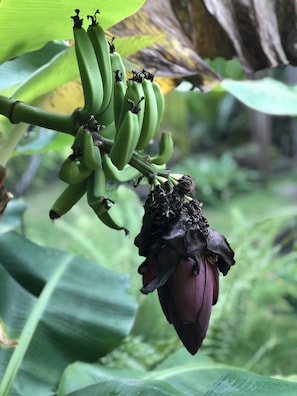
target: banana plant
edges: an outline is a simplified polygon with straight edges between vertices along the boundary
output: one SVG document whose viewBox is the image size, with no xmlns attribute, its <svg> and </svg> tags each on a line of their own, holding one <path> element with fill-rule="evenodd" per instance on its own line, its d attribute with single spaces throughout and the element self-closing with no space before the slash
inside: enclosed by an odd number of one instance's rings
<svg viewBox="0 0 297 396">
<path fill-rule="evenodd" d="M 98 30 L 95 11 L 90 17 L 91 27 L 86 30 L 82 28 L 83 18 L 89 17 L 89 10 L 96 2 L 79 3 L 80 9 L 70 10 L 68 4 L 48 4 L 38 9 L 32 1 L 18 3 L 18 11 L 22 18 L 16 29 L 16 19 L 9 1 L 0 7 L 0 21 L 4 26 L 9 19 L 7 37 L 12 40 L 1 47 L 0 58 L 4 61 L 20 56 L 25 52 L 38 49 L 49 40 L 69 39 L 74 33 L 75 47 L 65 46 L 48 62 L 37 70 L 24 81 L 5 88 L 0 97 L 1 127 L 4 143 L 0 150 L 0 162 L 5 166 L 24 131 L 24 122 L 71 135 L 72 152 L 60 169 L 60 176 L 70 184 L 54 204 L 49 214 L 53 220 L 68 210 L 87 192 L 88 202 L 100 220 L 111 228 L 123 229 L 110 214 L 114 203 L 106 194 L 106 171 L 101 157 L 109 156 L 113 165 L 121 172 L 132 166 L 151 183 L 152 190 L 146 203 L 142 229 L 136 240 L 140 255 L 147 257 L 139 269 L 144 281 L 142 292 L 146 294 L 158 288 L 160 301 L 166 317 L 175 327 L 179 336 L 191 353 L 196 353 L 206 333 L 211 307 L 216 303 L 218 295 L 218 269 L 225 275 L 234 263 L 232 250 L 226 240 L 213 230 L 209 230 L 199 202 L 193 199 L 191 179 L 171 174 L 165 167 L 173 148 L 172 139 L 162 140 L 153 162 L 145 150 L 160 126 L 162 106 L 157 104 L 157 97 L 162 91 L 153 89 L 153 79 L 145 68 L 135 75 L 141 84 L 145 102 L 144 111 L 149 118 L 144 129 L 137 116 L 142 97 L 127 97 L 122 106 L 124 114 L 118 128 L 113 129 L 113 122 L 108 123 L 112 130 L 111 136 L 101 134 L 100 118 L 111 106 L 112 90 L 107 90 L 105 84 L 112 82 L 106 75 L 106 55 L 97 54 L 91 36 L 95 31 L 100 32 L 139 9 L 144 1 L 135 1 L 104 3 L 100 12 L 103 16 Z M 93 364 L 119 346 L 132 327 L 136 305 L 128 290 L 127 277 L 102 268 L 97 264 L 70 253 L 36 245 L 15 232 L 0 234 L 1 305 L 0 342 L 1 395 L 21 395 L 25 393 L 70 395 L 107 394 L 116 392 L 120 394 L 186 394 L 188 387 L 193 393 L 225 391 L 250 391 L 249 383 L 253 383 L 253 388 L 262 392 L 265 386 L 274 391 L 292 392 L 293 385 L 224 367 L 210 367 L 209 374 L 213 380 L 198 386 L 186 381 L 183 389 L 183 377 L 177 378 L 177 383 L 168 373 L 168 365 L 176 365 L 175 356 L 164 362 L 165 372 L 159 367 L 153 372 L 113 370 Z M 79 76 L 81 77 L 84 100 L 80 109 L 67 113 L 51 112 L 40 105 L 45 94 Z M 183 288 L 186 292 L 181 300 L 170 298 L 170 293 L 177 290 L 179 274 L 176 264 L 182 264 Z M 127 131 L 137 131 L 142 139 L 124 141 L 121 132 L 122 121 Z M 191 305 L 198 287 L 202 301 Z M 42 29 L 45 17 L 56 22 L 47 24 L 48 29 Z M 181 307 L 185 301 L 191 302 L 185 315 Z M 108 69 L 115 80 L 120 79 L 118 71 Z M 192 288 L 188 294 L 186 280 L 190 275 Z M 64 21 L 73 18 L 73 32 Z M 194 347 L 187 345 L 189 333 L 193 337 Z M 31 31 L 25 29 L 32 14 Z M 106 38 L 100 37 L 100 45 L 106 46 Z M 172 372 L 187 370 L 182 365 Z M 1 193 L 6 175 L 1 178 Z M 103 97 L 101 91 L 108 91 L 108 97 Z M 188 371 L 197 373 L 193 359 L 194 366 Z M 187 320 L 189 312 L 194 325 Z M 128 81 L 124 89 L 130 92 Z M 45 33 L 36 35 L 37 30 Z M 105 168 L 111 162 L 105 161 Z M 205 296 L 207 304 L 202 305 Z M 121 173 L 120 180 L 126 179 Z M 77 59 L 77 67 L 72 66 Z"/>
</svg>

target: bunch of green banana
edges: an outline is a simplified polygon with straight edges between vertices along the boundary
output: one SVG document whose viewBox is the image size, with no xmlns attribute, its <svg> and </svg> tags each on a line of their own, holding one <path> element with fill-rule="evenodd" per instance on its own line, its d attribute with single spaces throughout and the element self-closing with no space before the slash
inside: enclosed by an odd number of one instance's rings
<svg viewBox="0 0 297 396">
<path fill-rule="evenodd" d="M 119 69 L 115 72 L 114 95 L 114 123 L 116 131 L 114 138 L 114 144 L 110 153 L 112 163 L 121 171 L 129 162 L 135 150 L 142 152 L 156 135 L 158 133 L 162 119 L 164 110 L 164 96 L 158 83 L 154 82 L 153 75 L 145 70 L 138 72 L 133 71 L 133 76 L 128 81 L 124 81 Z M 161 135 L 161 139 L 159 145 L 159 153 L 149 159 L 151 163 L 158 165 L 164 165 L 170 158 L 173 151 L 173 143 L 171 134 L 168 132 Z M 136 118 L 139 120 L 137 125 Z"/>
<path fill-rule="evenodd" d="M 87 123 L 79 128 L 74 139 L 72 147 L 73 153 L 66 158 L 61 167 L 59 173 L 60 179 L 69 184 L 53 204 L 49 214 L 50 218 L 54 220 L 66 214 L 82 197 L 87 191 L 87 197 L 88 203 L 102 222 L 109 227 L 118 230 L 122 229 L 127 233 L 126 229 L 118 224 L 111 210 L 113 202 L 107 198 L 105 173 L 109 168 L 109 176 L 113 173 L 116 177 L 116 173 L 111 164 L 107 165 L 104 159 L 105 164 L 103 169 L 102 157 L 105 158 L 106 154 L 102 155 L 99 147 L 94 140 L 92 127 Z M 126 173 L 126 176 L 133 176 L 130 169 L 130 174 Z M 125 174 L 121 174 L 122 181 Z M 133 170 L 135 176 L 135 169 L 131 167 Z M 90 122 L 94 122 L 91 117 Z"/>
<path fill-rule="evenodd" d="M 144 151 L 150 142 L 158 133 L 164 110 L 164 98 L 160 87 L 154 80 L 154 76 L 144 69 L 140 72 L 132 71 L 132 77 L 127 80 L 125 66 L 119 53 L 115 50 L 114 39 L 107 41 L 104 31 L 97 21 L 98 10 L 92 15 L 86 16 L 91 22 L 86 31 L 82 26 L 83 20 L 79 15 L 79 10 L 75 10 L 73 30 L 74 34 L 76 55 L 81 78 L 84 97 L 84 105 L 79 111 L 79 119 L 82 126 L 77 130 L 72 147 L 72 154 L 67 157 L 60 169 L 58 177 L 68 185 L 55 202 L 50 211 L 50 219 L 57 219 L 69 211 L 86 192 L 89 206 L 93 209 L 99 219 L 105 224 L 114 229 L 126 229 L 117 223 L 113 213 L 113 202 L 107 197 L 106 184 L 107 180 L 122 183 L 141 177 L 142 173 L 137 170 L 135 158 L 147 164 L 142 169 L 153 169 L 156 164 L 156 173 L 170 158 L 173 151 L 173 142 L 170 132 L 165 132 L 161 134 L 158 153 L 153 156 L 146 155 Z"/>
</svg>

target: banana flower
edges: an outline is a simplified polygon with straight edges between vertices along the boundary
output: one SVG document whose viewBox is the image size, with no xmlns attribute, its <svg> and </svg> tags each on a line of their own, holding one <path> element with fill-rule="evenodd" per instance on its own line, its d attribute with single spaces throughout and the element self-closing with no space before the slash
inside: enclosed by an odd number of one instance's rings
<svg viewBox="0 0 297 396">
<path fill-rule="evenodd" d="M 198 351 L 207 332 L 212 306 L 218 301 L 219 285 L 219 272 L 226 276 L 231 266 L 235 263 L 234 254 L 227 240 L 215 230 L 210 229 L 207 221 L 202 212 L 201 203 L 190 196 L 193 186 L 191 179 L 184 175 L 174 187 L 168 182 L 159 185 L 149 195 L 144 206 L 145 212 L 143 219 L 142 229 L 135 239 L 135 244 L 139 250 L 139 254 L 146 257 L 144 261 L 139 267 L 138 272 L 142 275 L 143 285 L 141 292 L 147 294 L 157 290 L 160 303 L 165 316 L 169 323 L 173 325 L 179 337 L 188 351 L 193 355 Z"/>
</svg>

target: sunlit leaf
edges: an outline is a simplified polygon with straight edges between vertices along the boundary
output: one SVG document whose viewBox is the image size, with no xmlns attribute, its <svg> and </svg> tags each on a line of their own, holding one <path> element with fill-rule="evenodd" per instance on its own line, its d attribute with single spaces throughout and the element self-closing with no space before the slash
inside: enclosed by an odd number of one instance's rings
<svg viewBox="0 0 297 396">
<path fill-rule="evenodd" d="M 44 95 L 59 86 L 77 77 L 78 73 L 78 67 L 75 58 L 74 47 L 70 47 L 58 53 L 55 57 L 38 69 L 19 85 L 15 91 L 10 95 L 15 99 L 29 103 L 34 99 Z"/>
<path fill-rule="evenodd" d="M 297 116 L 297 86 L 289 86 L 279 81 L 269 78 L 265 78 L 260 80 L 253 80 L 237 81 L 226 79 L 221 82 L 221 88 L 229 92 L 246 105 L 256 110 L 273 115 L 286 115 Z"/>
<path fill-rule="evenodd" d="M 0 51 L 0 62 L 13 58 L 26 52 L 32 51 L 41 47 L 49 41 L 63 39 L 72 39 L 72 21 L 70 18 L 74 13 L 74 8 L 79 8 L 85 22 L 88 14 L 93 14 L 98 7 L 100 7 L 100 24 L 106 29 L 133 13 L 142 6 L 144 0 L 127 0 L 124 2 L 120 0 L 107 1 L 99 3 L 94 0 L 86 2 L 82 0 L 78 0 L 74 3 L 68 0 L 66 1 L 53 0 L 50 2 L 45 2 L 41 0 L 20 0 L 16 3 L 12 0 L 8 0 L 0 2 L 0 26 L 5 27 L 0 35 L 1 46 Z"/>
<path fill-rule="evenodd" d="M 50 42 L 40 49 L 36 51 L 30 52 L 22 55 L 12 60 L 10 60 L 0 65 L 0 76 L 1 74 L 0 86 L 1 94 L 6 91 L 3 90 L 8 87 L 13 87 L 25 80 L 37 69 L 41 67 L 48 62 L 56 55 L 68 46 L 63 41 L 53 41 L 55 42 Z"/>
</svg>

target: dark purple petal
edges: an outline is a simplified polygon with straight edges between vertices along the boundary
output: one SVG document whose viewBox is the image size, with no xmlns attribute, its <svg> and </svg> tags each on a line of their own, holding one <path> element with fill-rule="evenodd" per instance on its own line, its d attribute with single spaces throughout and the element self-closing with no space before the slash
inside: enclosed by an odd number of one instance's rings
<svg viewBox="0 0 297 396">
<path fill-rule="evenodd" d="M 177 266 L 174 272 L 168 281 L 168 286 L 170 290 L 175 307 L 182 322 L 187 323 L 194 323 L 202 307 L 205 284 L 205 266 L 202 265 L 199 274 L 195 276 L 194 271 L 196 262 L 191 257 L 187 260 L 182 260 Z"/>
<path fill-rule="evenodd" d="M 176 331 L 184 345 L 191 354 L 195 354 L 198 351 L 207 332 L 212 305 L 217 301 L 218 287 L 218 276 L 216 268 L 204 261 L 201 264 L 199 274 L 195 276 L 193 273 L 194 259 L 181 260 L 168 282 L 158 289 L 158 294 L 161 306 L 168 321 L 174 325 Z"/>
<path fill-rule="evenodd" d="M 176 266 L 180 260 L 180 255 L 176 251 L 172 249 L 168 246 L 164 246 L 161 250 L 157 258 L 148 257 L 141 265 L 137 271 L 143 275 L 143 287 L 141 290 L 142 293 L 147 294 L 164 285 L 172 274 Z"/>
<path fill-rule="evenodd" d="M 201 305 L 201 309 L 198 315 L 193 327 L 197 334 L 197 338 L 202 341 L 205 337 L 207 332 L 211 311 L 212 306 L 214 301 L 214 287 L 216 290 L 218 285 L 214 282 L 213 271 L 209 264 L 204 262 L 200 268 L 205 268 L 205 286 L 203 298 L 203 301 Z"/>
<path fill-rule="evenodd" d="M 234 253 L 225 237 L 221 235 L 221 234 L 214 230 L 209 229 L 209 233 L 207 239 L 207 249 L 212 253 L 218 256 L 217 260 L 217 264 L 220 271 L 225 275 L 227 274 L 231 266 L 235 264 Z"/>
</svg>

